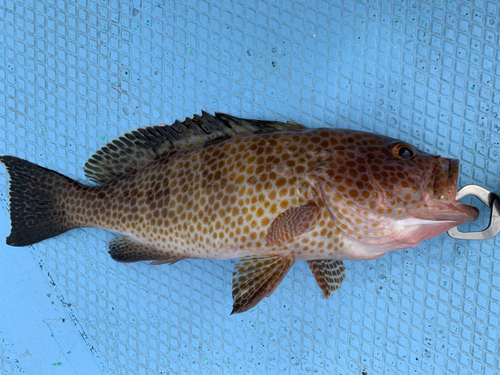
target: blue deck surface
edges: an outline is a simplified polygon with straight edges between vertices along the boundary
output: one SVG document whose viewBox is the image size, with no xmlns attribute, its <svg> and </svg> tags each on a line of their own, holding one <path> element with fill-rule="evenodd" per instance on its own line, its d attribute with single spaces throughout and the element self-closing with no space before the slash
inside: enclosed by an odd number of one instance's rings
<svg viewBox="0 0 500 375">
<path fill-rule="evenodd" d="M 0 0 L 0 154 L 17 155 L 86 183 L 82 165 L 99 148 L 125 132 L 150 124 L 171 123 L 204 110 L 257 119 L 292 120 L 311 127 L 327 126 L 367 130 L 406 140 L 428 152 L 461 159 L 460 187 L 471 182 L 495 191 L 500 188 L 500 6 L 497 1 L 382 1 L 272 1 L 208 1 Z M 8 177 L 4 167 L 0 169 L 0 374 L 499 374 L 500 370 L 500 236 L 488 241 L 457 241 L 445 235 L 429 240 L 414 249 L 393 252 L 373 261 L 346 261 L 347 276 L 342 288 L 326 301 L 305 262 L 297 262 L 272 296 L 247 313 L 231 316 L 231 281 L 234 261 L 184 260 L 174 265 L 118 264 L 107 255 L 107 242 L 115 236 L 102 230 L 77 229 L 27 248 L 12 248 L 3 243 L 10 230 L 7 195 Z M 485 225 L 487 213 L 469 227 L 478 230 Z"/>
</svg>

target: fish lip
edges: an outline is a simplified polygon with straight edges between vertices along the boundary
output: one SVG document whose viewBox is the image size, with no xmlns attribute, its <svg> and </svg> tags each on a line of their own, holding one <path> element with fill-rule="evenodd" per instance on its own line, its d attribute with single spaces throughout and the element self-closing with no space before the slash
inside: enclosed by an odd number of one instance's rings
<svg viewBox="0 0 500 375">
<path fill-rule="evenodd" d="M 464 219 L 464 220 L 461 224 L 465 223 L 469 221 L 477 219 L 477 218 L 479 214 L 479 210 L 474 206 L 463 203 L 455 200 L 455 202 L 453 206 L 454 209 L 463 213 Z"/>
<path fill-rule="evenodd" d="M 475 207 L 458 201 L 454 201 L 456 202 L 444 204 L 439 202 L 430 206 L 425 210 L 417 210 L 413 209 L 409 210 L 408 215 L 416 219 L 427 220 L 438 222 L 448 222 L 453 223 L 450 227 L 458 226 L 465 223 L 476 219 L 479 214 L 479 210 Z M 439 208 L 448 208 L 445 212 L 441 212 L 432 211 L 432 207 Z"/>
</svg>

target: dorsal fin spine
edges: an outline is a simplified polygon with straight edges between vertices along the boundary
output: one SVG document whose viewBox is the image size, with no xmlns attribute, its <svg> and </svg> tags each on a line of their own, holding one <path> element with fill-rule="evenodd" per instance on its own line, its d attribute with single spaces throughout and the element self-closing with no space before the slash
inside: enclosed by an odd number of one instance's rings
<svg viewBox="0 0 500 375">
<path fill-rule="evenodd" d="M 218 113 L 214 116 L 202 111 L 202 116 L 194 115 L 192 119 L 186 118 L 184 122 L 176 121 L 170 126 L 154 126 L 137 129 L 123 135 L 104 146 L 91 157 L 85 165 L 84 170 L 87 177 L 96 183 L 103 184 L 123 175 L 145 166 L 153 160 L 170 155 L 174 151 L 184 150 L 204 144 L 237 136 L 248 135 L 262 132 L 266 133 L 281 131 L 295 131 L 305 129 L 299 125 L 275 122 L 240 119 L 226 114 Z"/>
</svg>

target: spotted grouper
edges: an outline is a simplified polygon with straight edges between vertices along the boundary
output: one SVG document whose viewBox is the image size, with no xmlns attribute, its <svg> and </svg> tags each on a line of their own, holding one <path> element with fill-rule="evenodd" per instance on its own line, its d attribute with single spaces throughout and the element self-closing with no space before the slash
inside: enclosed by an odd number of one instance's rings
<svg viewBox="0 0 500 375">
<path fill-rule="evenodd" d="M 99 186 L 86 186 L 58 173 L 13 156 L 0 156 L 10 175 L 10 212 L 12 229 L 6 243 L 13 246 L 27 246 L 78 227 L 102 228 L 123 234 L 109 242 L 109 252 L 112 258 L 121 262 L 150 261 L 154 264 L 173 263 L 185 258 L 224 259 L 238 258 L 233 275 L 233 313 L 245 312 L 273 292 L 296 260 L 306 260 L 326 298 L 339 287 L 344 279 L 343 259 L 374 259 L 389 251 L 408 248 L 477 217 L 477 209 L 456 200 L 459 161 L 429 154 L 407 143 L 381 135 L 347 129 L 307 128 L 298 124 L 241 119 L 218 113 L 214 116 L 204 113 L 169 126 L 151 126 L 133 131 L 111 142 L 93 155 L 85 165 L 86 177 Z"/>
</svg>

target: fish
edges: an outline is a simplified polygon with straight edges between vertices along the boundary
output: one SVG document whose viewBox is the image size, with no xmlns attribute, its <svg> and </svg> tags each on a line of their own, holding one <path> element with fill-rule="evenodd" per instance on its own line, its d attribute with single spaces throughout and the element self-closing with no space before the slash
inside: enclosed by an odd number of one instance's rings
<svg viewBox="0 0 500 375">
<path fill-rule="evenodd" d="M 232 278 L 233 314 L 245 312 L 273 293 L 296 260 L 306 260 L 326 299 L 339 288 L 345 278 L 344 260 L 364 260 L 377 258 L 390 251 L 414 247 L 422 241 L 439 235 L 454 227 L 475 219 L 479 215 L 476 208 L 456 200 L 459 161 L 426 153 L 408 143 L 382 135 L 350 129 L 308 128 L 297 123 L 243 119 L 220 113 L 203 113 L 169 125 L 148 126 L 126 133 L 98 150 L 84 166 L 85 176 L 96 185 L 83 184 L 59 173 L 14 156 L 0 156 L 10 178 L 9 190 L 11 231 L 5 242 L 12 246 L 28 246 L 73 229 L 87 227 L 106 229 L 120 235 L 109 241 L 108 252 L 118 262 L 151 261 L 150 265 L 173 264 L 183 259 L 237 259 Z"/>
</svg>

